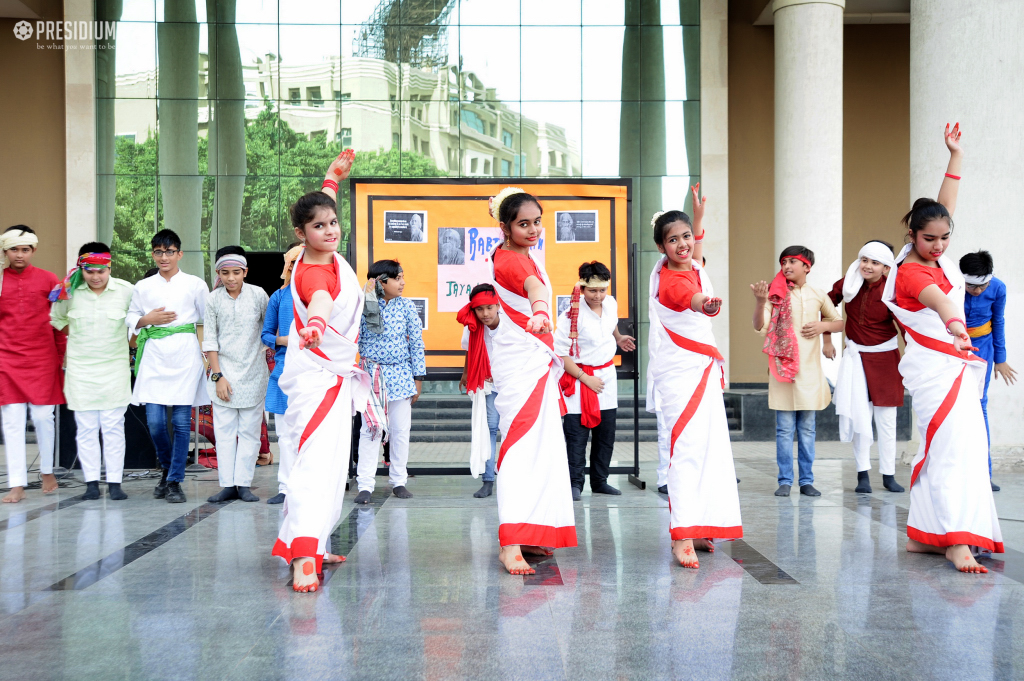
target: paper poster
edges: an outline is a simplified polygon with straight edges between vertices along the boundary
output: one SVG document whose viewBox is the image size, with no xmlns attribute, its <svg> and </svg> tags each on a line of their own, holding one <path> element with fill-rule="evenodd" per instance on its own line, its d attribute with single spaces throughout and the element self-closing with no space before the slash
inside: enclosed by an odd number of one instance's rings
<svg viewBox="0 0 1024 681">
<path fill-rule="evenodd" d="M 427 233 L 427 211 L 384 211 L 384 234 L 386 243 L 424 243 L 428 242 Z"/>
<path fill-rule="evenodd" d="M 471 227 L 467 228 L 439 228 L 438 236 L 437 308 L 439 312 L 457 312 L 468 303 L 470 291 L 479 283 L 492 283 L 488 257 L 491 251 L 504 241 L 504 235 L 499 227 Z M 544 267 L 544 231 L 537 245 L 531 249 L 533 256 Z"/>
<path fill-rule="evenodd" d="M 591 243 L 599 242 L 598 210 L 573 210 L 571 211 L 556 211 L 556 243 L 563 243 L 578 242 Z"/>
</svg>

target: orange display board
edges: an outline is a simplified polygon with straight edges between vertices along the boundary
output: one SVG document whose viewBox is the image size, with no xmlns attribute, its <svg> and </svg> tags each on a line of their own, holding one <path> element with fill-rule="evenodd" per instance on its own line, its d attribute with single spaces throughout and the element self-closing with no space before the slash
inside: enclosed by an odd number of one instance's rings
<svg viewBox="0 0 1024 681">
<path fill-rule="evenodd" d="M 434 373 L 442 369 L 462 369 L 464 353 L 461 348 L 463 326 L 456 321 L 456 311 L 466 303 L 471 286 L 490 280 L 486 256 L 500 240 L 498 225 L 488 214 L 488 199 L 511 183 L 465 179 L 396 180 L 352 179 L 351 184 L 351 233 L 348 258 L 360 280 L 364 282 L 369 265 L 376 260 L 395 259 L 402 264 L 406 285 L 403 295 L 421 306 L 428 368 Z M 543 209 L 544 236 L 536 249 L 549 275 L 557 301 L 564 307 L 577 279 L 580 264 L 596 260 L 608 266 L 613 276 L 609 293 L 617 299 L 620 320 L 630 318 L 629 266 L 631 181 L 627 179 L 607 180 L 537 180 L 513 183 L 539 198 Z"/>
</svg>

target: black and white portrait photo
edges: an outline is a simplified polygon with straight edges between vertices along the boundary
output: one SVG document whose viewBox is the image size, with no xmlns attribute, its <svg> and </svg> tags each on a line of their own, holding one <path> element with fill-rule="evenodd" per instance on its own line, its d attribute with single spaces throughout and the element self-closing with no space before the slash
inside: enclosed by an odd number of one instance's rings
<svg viewBox="0 0 1024 681">
<path fill-rule="evenodd" d="M 556 221 L 556 243 L 579 242 L 598 242 L 599 238 L 598 225 L 598 211 L 556 211 L 555 217 Z"/>
<path fill-rule="evenodd" d="M 438 265 L 465 265 L 465 228 L 438 228 Z"/>
<path fill-rule="evenodd" d="M 556 297 L 556 308 L 557 312 L 556 316 L 560 316 L 564 313 L 568 311 L 571 303 L 571 295 L 560 295 Z"/>
<path fill-rule="evenodd" d="M 384 211 L 384 228 L 385 242 L 414 243 L 424 243 L 428 242 L 427 233 L 427 211 L 406 212 L 402 211 Z"/>
<path fill-rule="evenodd" d="M 415 307 L 419 316 L 423 330 L 428 330 L 428 298 L 409 298 Z"/>
</svg>

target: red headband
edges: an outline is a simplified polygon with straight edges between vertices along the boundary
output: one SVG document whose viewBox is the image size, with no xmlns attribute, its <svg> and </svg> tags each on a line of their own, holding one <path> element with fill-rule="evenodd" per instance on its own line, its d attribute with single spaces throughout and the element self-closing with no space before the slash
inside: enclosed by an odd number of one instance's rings
<svg viewBox="0 0 1024 681">
<path fill-rule="evenodd" d="M 804 263 L 809 267 L 813 267 L 813 263 L 811 263 L 808 259 L 803 256 L 798 254 L 799 255 L 792 255 L 780 256 L 780 266 L 783 259 L 789 258 L 796 259 Z"/>
<path fill-rule="evenodd" d="M 481 291 L 471 297 L 469 304 L 470 309 L 471 309 L 485 305 L 496 305 L 500 304 L 499 298 L 494 292 L 486 291 Z"/>
</svg>

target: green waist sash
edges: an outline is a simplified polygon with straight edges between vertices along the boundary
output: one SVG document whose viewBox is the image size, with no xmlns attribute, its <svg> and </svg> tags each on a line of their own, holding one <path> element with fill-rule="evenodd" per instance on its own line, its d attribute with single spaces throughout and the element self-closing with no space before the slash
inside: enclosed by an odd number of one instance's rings
<svg viewBox="0 0 1024 681">
<path fill-rule="evenodd" d="M 148 340 L 165 338 L 175 334 L 184 333 L 196 334 L 196 327 L 195 323 L 190 323 L 182 325 L 169 327 L 146 327 L 140 330 L 137 337 L 137 348 L 134 369 L 136 377 L 140 367 L 145 345 Z"/>
</svg>

